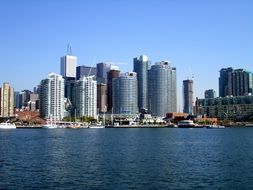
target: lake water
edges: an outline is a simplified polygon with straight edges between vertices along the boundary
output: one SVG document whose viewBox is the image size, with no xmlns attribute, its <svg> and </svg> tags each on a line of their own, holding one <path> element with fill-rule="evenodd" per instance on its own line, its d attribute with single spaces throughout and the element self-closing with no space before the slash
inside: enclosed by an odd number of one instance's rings
<svg viewBox="0 0 253 190">
<path fill-rule="evenodd" d="M 37 129 L 0 130 L 0 189 L 56 189 L 101 189 L 199 189 L 253 189 L 253 128 L 202 129 L 176 129 L 172 128 L 146 129 L 129 129 L 55 129 L 51 130 Z"/>
</svg>

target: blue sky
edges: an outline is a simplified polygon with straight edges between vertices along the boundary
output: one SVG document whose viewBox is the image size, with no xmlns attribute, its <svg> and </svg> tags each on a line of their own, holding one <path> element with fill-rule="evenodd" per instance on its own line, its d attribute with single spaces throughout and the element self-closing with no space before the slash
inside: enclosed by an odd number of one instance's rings
<svg viewBox="0 0 253 190">
<path fill-rule="evenodd" d="M 1 0 L 0 5 L 0 53 L 1 57 L 0 82 L 8 81 L 16 90 L 31 89 L 39 83 L 41 79 L 46 78 L 48 73 L 53 72 L 60 73 L 59 60 L 61 56 L 66 54 L 67 44 L 71 42 L 73 54 L 78 57 L 78 64 L 93 66 L 100 61 L 123 62 L 128 64 L 119 66 L 124 71 L 132 71 L 132 58 L 143 54 L 148 55 L 153 63 L 163 60 L 170 60 L 177 69 L 179 102 L 181 101 L 182 87 L 182 81 L 193 75 L 195 84 L 195 96 L 202 97 L 205 89 L 213 88 L 218 91 L 218 82 L 219 70 L 224 67 L 244 68 L 253 72 L 253 1 L 249 0 L 88 0 Z"/>
</svg>

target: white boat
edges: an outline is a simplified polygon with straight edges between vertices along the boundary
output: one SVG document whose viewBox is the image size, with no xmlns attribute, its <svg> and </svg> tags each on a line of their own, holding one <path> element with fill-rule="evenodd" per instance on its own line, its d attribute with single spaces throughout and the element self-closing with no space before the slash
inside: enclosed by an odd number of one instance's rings
<svg viewBox="0 0 253 190">
<path fill-rule="evenodd" d="M 179 122 L 178 122 L 177 126 L 179 127 L 177 128 L 191 128 L 196 127 L 196 124 L 191 120 L 183 120 Z"/>
<path fill-rule="evenodd" d="M 16 125 L 11 123 L 0 123 L 0 129 L 16 129 Z"/>
<path fill-rule="evenodd" d="M 105 128 L 105 126 L 103 125 L 89 125 L 88 128 Z"/>
<path fill-rule="evenodd" d="M 42 128 L 45 129 L 53 129 L 58 128 L 58 127 L 54 121 L 53 123 L 52 115 L 50 115 L 50 120 L 48 120 L 46 124 L 42 125 Z"/>
<path fill-rule="evenodd" d="M 53 129 L 58 128 L 57 125 L 53 124 L 46 124 L 42 126 L 42 128 L 47 129 Z"/>
<path fill-rule="evenodd" d="M 253 123 L 245 123 L 245 125 L 243 126 L 248 127 L 253 127 Z"/>
<path fill-rule="evenodd" d="M 226 126 L 218 125 L 207 125 L 206 128 L 209 129 L 224 129 L 225 127 Z"/>
</svg>

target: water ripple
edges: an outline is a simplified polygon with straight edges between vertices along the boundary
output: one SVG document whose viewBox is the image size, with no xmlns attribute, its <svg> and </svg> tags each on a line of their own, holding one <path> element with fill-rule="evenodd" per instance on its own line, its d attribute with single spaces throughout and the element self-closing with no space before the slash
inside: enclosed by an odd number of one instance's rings
<svg viewBox="0 0 253 190">
<path fill-rule="evenodd" d="M 0 131 L 0 189 L 116 189 L 210 189 L 252 189 L 253 169 L 253 129 L 240 129 L 233 128 L 222 130 L 213 130 L 199 129 L 195 130 L 179 129 L 135 129 L 73 130 L 64 129 L 60 130 L 42 130 L 36 129 L 26 130 Z"/>
</svg>

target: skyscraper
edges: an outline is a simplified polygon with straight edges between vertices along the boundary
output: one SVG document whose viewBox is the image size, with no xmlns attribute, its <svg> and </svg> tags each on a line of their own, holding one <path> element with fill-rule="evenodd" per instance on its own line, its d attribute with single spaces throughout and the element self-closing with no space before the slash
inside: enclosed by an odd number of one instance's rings
<svg viewBox="0 0 253 190">
<path fill-rule="evenodd" d="M 59 120 L 63 119 L 65 111 L 64 98 L 64 80 L 61 75 L 57 75 L 57 74 L 52 73 L 50 74 L 49 74 L 47 79 L 42 80 L 40 84 L 40 96 L 39 94 L 40 100 L 40 114 L 42 118 L 47 119 Z"/>
<path fill-rule="evenodd" d="M 109 71 L 112 70 L 120 70 L 118 66 L 114 65 L 113 65 L 110 63 L 104 62 L 100 62 L 102 63 L 98 63 L 96 67 L 97 75 L 96 74 L 97 78 L 97 82 L 100 83 L 102 83 L 107 84 L 108 74 Z"/>
<path fill-rule="evenodd" d="M 113 80 L 114 78 L 118 78 L 120 73 L 120 71 L 118 70 L 110 70 L 107 75 L 107 109 L 108 107 L 107 111 L 112 111 L 113 103 Z"/>
<path fill-rule="evenodd" d="M 107 87 L 106 84 L 102 83 L 98 84 L 97 85 L 97 107 L 100 113 L 101 112 L 106 112 L 107 110 L 107 102 L 106 87 Z"/>
<path fill-rule="evenodd" d="M 206 90 L 205 93 L 205 97 L 206 99 L 211 98 L 216 98 L 216 93 L 214 89 L 208 89 L 210 90 Z"/>
<path fill-rule="evenodd" d="M 76 75 L 77 57 L 72 55 L 71 54 L 71 48 L 68 44 L 68 50 L 67 55 L 61 57 L 60 60 L 61 61 L 60 68 L 60 73 L 62 76 L 64 80 L 64 97 L 73 105 L 75 104 L 75 100 L 74 87 L 76 80 Z M 73 106 L 70 106 L 70 110 L 67 111 L 70 111 L 72 115 L 73 113 Z"/>
<path fill-rule="evenodd" d="M 19 91 L 15 91 L 14 94 L 14 106 L 15 108 L 19 108 L 20 103 L 19 102 L 19 98 L 20 94 Z"/>
<path fill-rule="evenodd" d="M 150 113 L 154 116 L 159 116 L 163 117 L 169 112 L 176 112 L 177 110 L 177 98 L 176 77 L 176 68 L 170 66 L 170 62 L 165 61 L 161 61 L 150 67 L 152 68 L 148 71 L 148 108 Z"/>
<path fill-rule="evenodd" d="M 96 67 L 92 67 L 81 65 L 83 66 L 80 66 L 76 67 L 76 80 L 78 80 L 84 77 L 93 76 L 95 76 L 96 78 L 97 71 Z"/>
<path fill-rule="evenodd" d="M 252 94 L 253 86 L 252 82 L 253 78 L 253 73 L 247 71 L 243 69 L 235 69 L 233 73 L 232 74 L 232 95 L 235 96 L 243 96 L 247 95 Z"/>
<path fill-rule="evenodd" d="M 74 77 L 64 77 L 64 97 L 68 99 L 68 102 L 69 100 L 72 106 L 70 106 L 70 110 L 68 110 L 72 115 L 74 114 L 73 111 L 73 106 L 75 103 L 75 94 L 74 87 L 76 82 L 76 78 Z"/>
<path fill-rule="evenodd" d="M 223 68 L 220 70 L 219 85 L 219 95 L 220 97 L 233 96 L 242 96 L 250 94 L 252 94 L 253 86 L 253 74 L 250 72 L 246 71 L 242 69 L 234 69 L 230 67 L 228 68 Z"/>
<path fill-rule="evenodd" d="M 138 113 L 138 109 L 137 86 L 137 77 L 135 72 L 131 72 L 122 74 L 117 78 L 113 78 L 113 94 L 112 92 L 113 98 L 113 113 L 120 114 L 136 114 Z"/>
<path fill-rule="evenodd" d="M 61 62 L 60 73 L 63 77 L 76 77 L 76 69 L 77 61 L 77 57 L 71 55 L 67 55 L 60 58 Z"/>
<path fill-rule="evenodd" d="M 97 116 L 97 81 L 96 81 L 92 78 L 95 76 L 90 76 L 88 77 L 84 77 L 77 81 L 76 84 L 75 88 L 76 94 L 76 104 L 75 106 L 76 110 L 76 114 L 78 117 L 85 116 L 90 116 L 96 118 Z"/>
<path fill-rule="evenodd" d="M 30 94 L 31 94 L 33 93 L 29 90 L 25 89 L 26 90 L 22 90 L 19 94 L 19 108 L 24 109 L 28 109 L 28 103 L 30 100 Z"/>
<path fill-rule="evenodd" d="M 0 117 L 9 117 L 14 115 L 14 89 L 8 84 L 10 83 L 5 82 L 0 90 Z"/>
<path fill-rule="evenodd" d="M 186 113 L 191 114 L 192 116 L 193 112 L 193 80 L 184 80 L 183 83 L 183 97 L 184 103 L 183 112 Z"/>
<path fill-rule="evenodd" d="M 148 105 L 148 71 L 150 63 L 147 56 L 145 55 L 141 55 L 138 59 L 137 57 L 133 59 L 133 71 L 137 73 L 138 89 L 138 105 L 139 111 L 143 108 L 147 109 Z"/>
<path fill-rule="evenodd" d="M 31 94 L 30 95 L 30 96 L 28 104 L 28 109 L 31 111 L 35 111 L 39 109 L 39 104 L 38 106 L 39 100 L 39 94 L 33 93 Z"/>
</svg>

